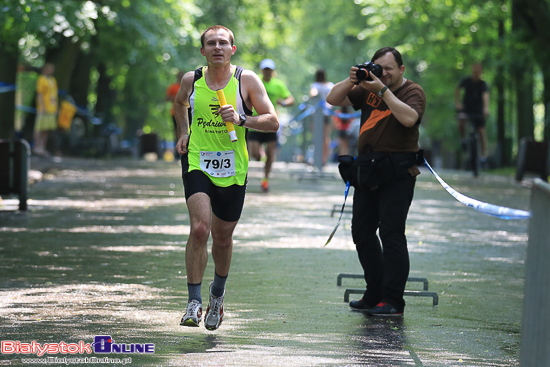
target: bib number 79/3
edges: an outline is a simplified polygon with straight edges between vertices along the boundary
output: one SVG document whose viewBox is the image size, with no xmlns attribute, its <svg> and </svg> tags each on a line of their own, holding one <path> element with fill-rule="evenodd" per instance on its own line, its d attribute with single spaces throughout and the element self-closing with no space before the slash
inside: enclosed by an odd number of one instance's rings
<svg viewBox="0 0 550 367">
<path fill-rule="evenodd" d="M 205 160 L 207 170 L 211 168 L 215 170 L 224 169 L 228 169 L 231 167 L 231 163 L 230 159 L 226 158 L 224 159 L 209 159 Z"/>
<path fill-rule="evenodd" d="M 228 177 L 235 176 L 235 152 L 232 150 L 228 151 L 215 151 L 211 152 L 207 151 L 200 151 L 200 167 L 202 171 L 213 177 Z"/>
</svg>

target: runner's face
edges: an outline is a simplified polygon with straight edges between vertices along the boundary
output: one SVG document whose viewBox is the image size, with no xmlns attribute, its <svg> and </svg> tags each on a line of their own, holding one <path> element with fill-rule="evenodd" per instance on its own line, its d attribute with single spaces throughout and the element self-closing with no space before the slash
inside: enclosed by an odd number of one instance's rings
<svg viewBox="0 0 550 367">
<path fill-rule="evenodd" d="M 268 68 L 263 68 L 265 69 L 262 69 L 263 80 L 268 81 L 272 78 L 273 74 L 273 70 Z"/>
<path fill-rule="evenodd" d="M 230 39 L 228 32 L 222 29 L 217 30 L 213 30 L 206 33 L 205 38 L 204 47 L 201 47 L 201 54 L 207 58 L 208 65 L 223 65 L 230 62 L 231 56 L 236 52 L 236 46 L 232 45 Z"/>
<path fill-rule="evenodd" d="M 50 76 L 54 74 L 55 68 L 54 64 L 50 63 L 48 63 L 44 65 L 43 72 L 44 75 Z"/>
<path fill-rule="evenodd" d="M 403 79 L 404 66 L 398 67 L 397 63 L 392 53 L 389 52 L 374 61 L 374 63 L 380 65 L 383 70 L 382 77 L 378 79 L 380 79 L 384 85 L 388 86 L 389 89 L 392 90 L 402 85 Z"/>
</svg>

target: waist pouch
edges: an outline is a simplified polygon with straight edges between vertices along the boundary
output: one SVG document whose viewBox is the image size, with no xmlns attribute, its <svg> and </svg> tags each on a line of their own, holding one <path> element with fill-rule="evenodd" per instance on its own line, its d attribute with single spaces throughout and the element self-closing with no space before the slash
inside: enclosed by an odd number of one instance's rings
<svg viewBox="0 0 550 367">
<path fill-rule="evenodd" d="M 339 164 L 338 168 L 342 178 L 345 182 L 349 181 L 354 188 L 373 190 L 384 184 L 388 183 L 392 181 L 402 179 L 410 176 L 408 169 L 423 162 L 423 150 L 414 153 L 393 153 L 371 152 L 360 155 L 356 158 L 350 155 L 338 156 Z"/>
</svg>

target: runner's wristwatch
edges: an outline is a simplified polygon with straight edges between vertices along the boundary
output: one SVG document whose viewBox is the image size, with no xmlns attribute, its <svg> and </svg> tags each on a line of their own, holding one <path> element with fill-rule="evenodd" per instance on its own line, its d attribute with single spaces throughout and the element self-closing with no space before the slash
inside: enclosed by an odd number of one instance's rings
<svg viewBox="0 0 550 367">
<path fill-rule="evenodd" d="M 247 118 L 245 114 L 240 114 L 239 116 L 240 122 L 238 126 L 243 126 L 247 120 Z"/>
<path fill-rule="evenodd" d="M 384 93 L 385 93 L 388 88 L 388 86 L 384 86 L 377 94 L 378 97 L 383 98 Z"/>
</svg>

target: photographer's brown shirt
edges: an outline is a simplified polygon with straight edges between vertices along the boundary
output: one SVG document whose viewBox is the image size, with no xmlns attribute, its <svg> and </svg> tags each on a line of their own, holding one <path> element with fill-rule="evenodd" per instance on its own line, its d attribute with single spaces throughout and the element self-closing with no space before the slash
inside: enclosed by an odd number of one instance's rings
<svg viewBox="0 0 550 367">
<path fill-rule="evenodd" d="M 358 153 L 361 154 L 371 151 L 382 152 L 417 152 L 419 149 L 418 141 L 419 137 L 419 125 L 425 110 L 426 100 L 423 89 L 417 84 L 408 80 L 399 88 L 393 92 L 397 98 L 415 110 L 418 114 L 419 118 L 415 125 L 411 127 L 406 127 L 399 122 L 394 116 L 383 99 L 361 87 L 354 87 L 348 94 L 348 98 L 352 103 L 354 109 L 361 110 L 361 124 L 360 133 L 358 141 Z M 410 173 L 416 175 L 420 172 L 416 166 Z"/>
</svg>

